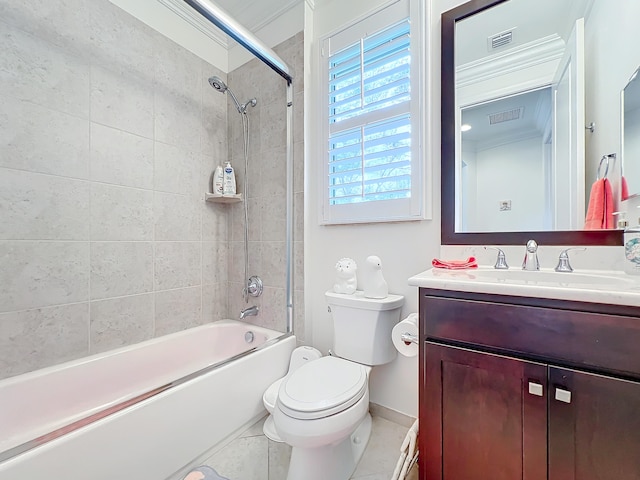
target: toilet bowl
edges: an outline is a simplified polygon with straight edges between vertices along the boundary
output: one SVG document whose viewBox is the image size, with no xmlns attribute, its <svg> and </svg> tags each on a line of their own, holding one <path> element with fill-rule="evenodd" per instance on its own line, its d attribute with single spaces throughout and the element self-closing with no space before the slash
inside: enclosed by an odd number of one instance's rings
<svg viewBox="0 0 640 480">
<path fill-rule="evenodd" d="M 334 324 L 334 346 L 337 356 L 328 356 L 304 363 L 271 386 L 263 399 L 267 409 L 271 408 L 274 429 L 277 437 L 292 447 L 292 451 L 287 480 L 348 480 L 355 469 L 366 447 L 371 431 L 371 417 L 369 413 L 369 391 L 368 382 L 371 366 L 387 363 L 396 358 L 391 339 L 391 330 L 399 320 L 404 297 L 390 294 L 386 299 L 368 299 L 360 291 L 350 296 L 327 291 L 325 296 L 331 308 Z"/>
<path fill-rule="evenodd" d="M 371 431 L 371 418 L 368 411 L 369 401 L 368 378 L 370 367 L 335 357 L 327 356 L 300 367 L 280 384 L 277 401 L 273 414 L 275 428 L 280 438 L 293 447 L 287 480 L 348 479 L 355 468 L 366 446 Z"/>
<path fill-rule="evenodd" d="M 296 370 L 306 363 L 321 358 L 322 356 L 321 352 L 314 348 L 309 346 L 303 346 L 295 348 L 291 355 L 288 372 L 286 376 L 277 380 L 269 386 L 263 395 L 263 403 L 269 414 L 263 425 L 263 432 L 267 438 L 277 442 L 284 442 L 277 433 L 274 424 L 273 414 L 277 400 L 279 388 L 284 380 Z"/>
</svg>

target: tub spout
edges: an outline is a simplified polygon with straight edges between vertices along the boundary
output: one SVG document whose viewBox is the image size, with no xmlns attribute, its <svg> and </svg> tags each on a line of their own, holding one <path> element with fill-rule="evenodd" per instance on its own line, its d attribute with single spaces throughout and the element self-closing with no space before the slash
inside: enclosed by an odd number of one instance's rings
<svg viewBox="0 0 640 480">
<path fill-rule="evenodd" d="M 259 308 L 256 306 L 250 306 L 250 307 L 243 309 L 240 313 L 240 319 L 243 319 L 248 316 L 255 316 L 258 314 Z"/>
</svg>

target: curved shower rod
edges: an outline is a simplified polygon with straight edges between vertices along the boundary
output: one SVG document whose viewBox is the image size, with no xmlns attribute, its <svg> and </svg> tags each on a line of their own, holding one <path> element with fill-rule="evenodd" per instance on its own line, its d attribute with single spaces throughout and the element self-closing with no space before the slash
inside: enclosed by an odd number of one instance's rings
<svg viewBox="0 0 640 480">
<path fill-rule="evenodd" d="M 242 45 L 263 61 L 286 80 L 289 85 L 292 82 L 293 78 L 289 67 L 276 53 L 257 38 L 248 30 L 233 19 L 230 15 L 208 0 L 182 0 L 187 4 L 216 26 Z"/>
</svg>

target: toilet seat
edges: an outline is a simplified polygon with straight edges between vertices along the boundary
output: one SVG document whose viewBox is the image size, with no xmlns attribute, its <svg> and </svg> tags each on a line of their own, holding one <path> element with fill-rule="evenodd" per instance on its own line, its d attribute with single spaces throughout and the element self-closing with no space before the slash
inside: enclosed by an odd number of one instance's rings
<svg viewBox="0 0 640 480">
<path fill-rule="evenodd" d="M 282 377 L 269 386 L 263 395 L 263 403 L 266 409 L 269 413 L 273 413 L 276 403 L 278 396 L 278 392 L 281 385 L 286 377 Z"/>
<path fill-rule="evenodd" d="M 339 358 L 328 356 L 303 365 L 283 381 L 278 392 L 278 406 L 283 413 L 293 418 L 305 420 L 317 419 L 325 417 L 341 412 L 357 403 L 364 395 L 368 387 L 368 369 L 362 365 Z"/>
</svg>

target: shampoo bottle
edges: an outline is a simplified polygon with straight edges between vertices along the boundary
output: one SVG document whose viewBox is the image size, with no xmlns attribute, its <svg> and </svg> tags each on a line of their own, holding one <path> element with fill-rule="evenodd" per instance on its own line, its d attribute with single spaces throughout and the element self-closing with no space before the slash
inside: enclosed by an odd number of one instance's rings
<svg viewBox="0 0 640 480">
<path fill-rule="evenodd" d="M 635 226 L 624 229 L 623 239 L 625 257 L 624 270 L 627 274 L 640 275 L 640 219 L 638 219 L 638 224 Z"/>
<path fill-rule="evenodd" d="M 212 193 L 218 195 L 223 195 L 224 177 L 224 172 L 222 166 L 218 165 L 215 170 L 213 174 L 212 189 Z"/>
<path fill-rule="evenodd" d="M 223 195 L 236 195 L 236 183 L 234 170 L 229 161 L 227 161 L 224 168 L 224 176 Z"/>
</svg>

